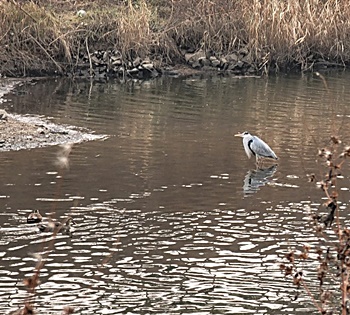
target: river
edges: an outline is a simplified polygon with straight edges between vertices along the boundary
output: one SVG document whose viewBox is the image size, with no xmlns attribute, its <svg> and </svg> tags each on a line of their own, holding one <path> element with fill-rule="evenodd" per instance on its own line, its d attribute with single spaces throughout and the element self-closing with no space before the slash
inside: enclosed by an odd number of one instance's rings
<svg viewBox="0 0 350 315">
<path fill-rule="evenodd" d="M 24 84 L 5 96 L 6 101 L 2 105 L 8 112 L 48 116 L 54 123 L 78 126 L 109 137 L 104 140 L 74 144 L 69 159 L 69 169 L 61 170 L 56 165 L 58 146 L 1 153 L 0 230 L 0 312 L 5 314 L 22 306 L 29 296 L 22 280 L 32 275 L 38 258 L 34 254 L 43 254 L 46 262 L 40 272 L 40 284 L 31 298 L 39 314 L 60 314 L 65 306 L 72 306 L 78 314 L 317 314 L 309 296 L 293 285 L 291 277 L 285 277 L 279 266 L 290 249 L 300 250 L 307 243 L 314 254 L 319 241 L 309 219 L 310 212 L 317 211 L 324 200 L 324 193 L 308 180 L 307 174 L 314 173 L 320 180 L 326 170 L 317 157 L 318 150 L 327 144 L 331 135 L 338 135 L 346 145 L 349 138 L 350 106 L 350 72 L 323 73 L 327 83 L 314 74 L 295 74 L 256 78 L 209 77 L 165 78 L 143 82 L 81 82 L 61 79 L 37 80 Z M 279 157 L 278 164 L 267 163 L 257 170 L 254 159 L 246 158 L 241 139 L 232 135 L 246 130 L 264 139 Z M 61 221 L 71 215 L 76 223 L 72 235 L 40 233 L 37 226 L 26 224 L 26 217 L 34 209 L 40 209 L 46 220 L 53 218 Z M 297 266 L 304 270 L 310 290 L 317 296 L 317 259 L 311 258 Z M 345 164 L 338 187 L 343 210 L 349 201 L 349 169 Z"/>
</svg>

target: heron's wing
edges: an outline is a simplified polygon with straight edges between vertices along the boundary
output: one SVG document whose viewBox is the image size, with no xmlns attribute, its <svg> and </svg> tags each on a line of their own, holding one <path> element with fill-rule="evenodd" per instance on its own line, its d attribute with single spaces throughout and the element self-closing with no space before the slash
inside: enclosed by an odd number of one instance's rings
<svg viewBox="0 0 350 315">
<path fill-rule="evenodd" d="M 251 149 L 257 156 L 270 158 L 277 159 L 278 159 L 276 155 L 273 150 L 269 147 L 269 145 L 259 138 L 255 136 L 254 135 L 253 140 L 250 144 L 250 147 Z"/>
</svg>

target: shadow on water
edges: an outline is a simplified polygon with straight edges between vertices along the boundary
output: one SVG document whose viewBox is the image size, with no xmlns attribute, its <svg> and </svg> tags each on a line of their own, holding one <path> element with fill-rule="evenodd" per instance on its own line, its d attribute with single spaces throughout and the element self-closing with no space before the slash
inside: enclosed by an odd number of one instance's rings
<svg viewBox="0 0 350 315">
<path fill-rule="evenodd" d="M 244 179 L 244 183 L 243 188 L 244 196 L 250 196 L 250 195 L 255 193 L 260 190 L 260 188 L 264 186 L 270 182 L 273 176 L 277 169 L 277 164 L 266 168 L 258 168 L 254 170 L 249 170 L 246 175 Z"/>
<path fill-rule="evenodd" d="M 322 83 L 312 75 L 241 79 L 230 78 L 178 79 L 163 78 L 149 82 L 120 85 L 110 82 L 103 84 L 60 80 L 43 82 L 21 87 L 22 93 L 9 96 L 4 108 L 10 112 L 50 116 L 57 123 L 73 125 L 109 135 L 107 141 L 92 141 L 73 146 L 69 162 L 70 169 L 62 176 L 54 166 L 58 148 L 50 148 L 1 153 L 0 230 L 0 314 L 6 314 L 22 305 L 27 296 L 22 280 L 32 275 L 36 261 L 30 253 L 47 255 L 35 296 L 35 307 L 39 314 L 61 314 L 64 305 L 74 306 L 78 314 L 262 314 L 270 315 L 289 314 L 314 314 L 312 302 L 302 293 L 297 301 L 292 300 L 296 290 L 279 270 L 279 262 L 289 248 L 305 243 L 315 246 L 319 243 L 308 223 L 308 212 L 320 206 L 320 193 L 307 182 L 305 174 L 315 172 L 315 159 L 320 135 L 329 133 L 329 113 L 332 109 L 345 124 L 349 118 L 348 102 L 350 95 L 348 74 L 340 74 L 328 79 L 336 97 L 330 100 L 324 92 Z M 268 141 L 280 159 L 278 165 L 252 171 L 240 142 L 232 136 L 240 130 L 250 130 Z M 58 234 L 50 248 L 51 235 L 38 232 L 38 226 L 26 224 L 26 215 L 38 208 L 45 218 L 52 216 L 61 221 L 71 215 L 76 223 L 72 235 Z M 317 279 L 316 268 L 306 265 L 305 269 L 310 280 Z M 349 189 L 344 185 L 341 190 L 342 200 L 350 200 Z M 350 138 L 349 129 L 343 128 L 343 139 Z M 348 181 L 349 175 L 345 169 L 342 175 Z"/>
</svg>

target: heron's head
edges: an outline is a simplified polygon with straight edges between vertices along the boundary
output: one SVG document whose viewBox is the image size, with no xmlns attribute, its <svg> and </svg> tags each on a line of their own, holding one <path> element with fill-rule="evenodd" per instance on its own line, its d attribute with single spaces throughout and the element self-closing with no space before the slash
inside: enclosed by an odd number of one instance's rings
<svg viewBox="0 0 350 315">
<path fill-rule="evenodd" d="M 248 135 L 250 135 L 250 133 L 246 131 L 242 133 L 238 133 L 233 136 L 240 137 L 244 137 Z"/>
</svg>

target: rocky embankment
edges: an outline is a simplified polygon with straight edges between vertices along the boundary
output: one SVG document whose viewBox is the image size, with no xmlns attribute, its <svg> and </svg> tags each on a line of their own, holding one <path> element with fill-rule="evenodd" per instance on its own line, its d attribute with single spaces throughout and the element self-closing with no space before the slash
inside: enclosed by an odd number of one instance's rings
<svg viewBox="0 0 350 315">
<path fill-rule="evenodd" d="M 247 48 L 243 48 L 238 51 L 226 55 L 218 56 L 214 54 L 209 54 L 202 50 L 195 52 L 188 52 L 184 54 L 185 59 L 187 64 L 196 69 L 207 70 L 212 70 L 225 71 L 237 75 L 254 74 L 258 74 L 258 67 L 253 62 L 251 56 Z"/>
<path fill-rule="evenodd" d="M 207 71 L 213 71 L 238 75 L 255 75 L 259 73 L 258 65 L 254 64 L 252 60 L 251 55 L 246 48 L 239 49 L 239 51 L 225 55 L 219 56 L 213 53 L 208 53 L 203 50 L 195 51 L 188 50 L 182 52 L 182 62 L 177 66 L 163 65 L 159 62 L 153 62 L 149 57 L 143 58 L 137 57 L 132 60 L 125 60 L 118 51 L 110 50 L 98 50 L 91 53 L 79 56 L 79 60 L 75 62 L 76 66 L 70 75 L 83 78 L 90 77 L 98 78 L 115 77 L 127 79 L 128 78 L 146 79 L 155 78 L 161 75 L 185 75 L 193 73 L 191 70 Z"/>
</svg>

